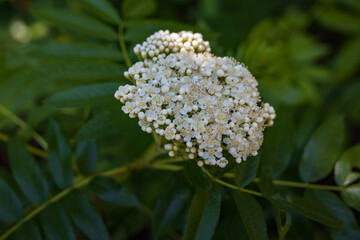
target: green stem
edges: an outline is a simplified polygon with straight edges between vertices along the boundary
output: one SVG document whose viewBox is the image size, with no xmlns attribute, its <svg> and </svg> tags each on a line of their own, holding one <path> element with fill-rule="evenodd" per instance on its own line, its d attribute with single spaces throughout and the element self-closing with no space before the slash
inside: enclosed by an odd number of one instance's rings
<svg viewBox="0 0 360 240">
<path fill-rule="evenodd" d="M 302 188 L 314 189 L 323 190 L 338 191 L 342 191 L 346 188 L 348 187 L 352 187 L 352 185 L 350 185 L 346 187 L 340 186 L 324 185 L 318 184 L 314 184 L 299 182 L 290 181 L 280 180 L 273 180 L 273 184 L 279 186 L 284 186 Z M 233 178 L 236 176 L 232 173 L 226 173 L 225 172 L 224 177 L 229 178 Z M 255 178 L 253 181 L 256 183 L 260 181 L 260 178 Z"/>
<path fill-rule="evenodd" d="M 121 50 L 123 54 L 124 59 L 127 65 L 127 67 L 131 67 L 132 65 L 127 49 L 124 36 L 124 26 L 122 22 L 120 22 L 118 26 L 119 42 Z"/>
<path fill-rule="evenodd" d="M 42 136 L 39 135 L 34 129 L 21 119 L 5 107 L 4 106 L 0 104 L 0 114 L 4 115 L 6 117 L 17 125 L 21 127 L 19 128 L 26 129 L 30 129 L 32 132 L 33 137 L 43 149 L 47 149 L 48 148 L 48 144 L 47 143 Z"/>
<path fill-rule="evenodd" d="M 254 195 L 262 197 L 262 194 L 258 192 L 251 190 L 239 187 L 226 182 L 221 180 L 217 178 L 213 178 L 214 181 L 219 183 L 220 184 L 233 189 L 236 190 L 240 191 Z"/>
<path fill-rule="evenodd" d="M 26 143 L 26 148 L 28 152 L 32 153 L 32 154 L 41 158 L 47 158 L 47 152 L 44 151 L 40 149 L 27 144 Z M 0 141 L 7 142 L 8 140 L 8 136 L 2 133 L 0 133 Z"/>
<path fill-rule="evenodd" d="M 51 204 L 56 202 L 58 201 L 67 195 L 73 190 L 84 186 L 91 182 L 93 180 L 94 176 L 90 176 L 86 178 L 85 178 L 59 193 L 52 198 L 42 204 L 27 215 L 5 232 L 0 238 L 0 240 L 4 240 L 14 232 L 21 226 L 26 222 L 30 220 L 45 209 L 47 207 Z"/>
<path fill-rule="evenodd" d="M 344 190 L 344 187 L 340 186 L 323 185 L 317 184 L 313 184 L 298 182 L 289 181 L 277 180 L 273 180 L 274 185 L 283 186 L 295 187 L 300 188 L 316 189 L 321 190 L 340 191 Z M 256 182 L 260 181 L 260 179 L 255 177 L 254 182 Z"/>
</svg>

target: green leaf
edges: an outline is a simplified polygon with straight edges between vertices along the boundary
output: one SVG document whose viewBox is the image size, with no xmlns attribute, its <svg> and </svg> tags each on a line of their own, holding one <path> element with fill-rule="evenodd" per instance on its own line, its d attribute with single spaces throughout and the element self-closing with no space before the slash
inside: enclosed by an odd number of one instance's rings
<svg viewBox="0 0 360 240">
<path fill-rule="evenodd" d="M 81 63 L 83 64 L 75 63 L 63 63 L 59 64 L 48 64 L 44 65 L 37 69 L 38 74 L 42 75 L 56 79 L 69 81 L 74 80 L 88 80 L 88 81 L 92 80 L 113 79 L 119 79 L 123 78 L 124 68 L 123 66 L 114 64 L 95 64 Z"/>
<path fill-rule="evenodd" d="M 192 200 L 189 210 L 187 223 L 186 226 L 184 236 L 184 240 L 195 239 L 196 234 L 197 230 L 199 227 L 202 217 L 204 211 L 209 197 L 209 194 L 198 189 L 195 193 Z"/>
<path fill-rule="evenodd" d="M 336 58 L 335 63 L 335 67 L 336 75 L 342 80 L 348 78 L 348 77 L 353 75 L 357 71 L 360 64 L 360 54 L 358 54 L 360 51 L 360 38 L 358 37 L 346 43 L 341 49 Z"/>
<path fill-rule="evenodd" d="M 137 18 L 147 16 L 153 13 L 156 9 L 156 2 L 153 0 L 125 0 L 122 5 L 122 11 L 125 18 Z"/>
<path fill-rule="evenodd" d="M 98 161 L 99 156 L 99 152 L 97 143 L 94 141 L 86 141 L 82 142 L 79 142 L 77 145 L 76 154 L 77 164 L 81 172 L 85 174 L 89 174 L 93 172 Z"/>
<path fill-rule="evenodd" d="M 265 219 L 263 211 L 257 200 L 250 195 L 239 191 L 234 191 L 234 200 L 241 218 L 244 224 L 248 235 L 250 240 L 264 239 L 268 239 Z"/>
<path fill-rule="evenodd" d="M 335 239 L 344 239 L 342 240 L 351 239 L 360 239 L 360 229 L 357 223 L 353 213 L 344 203 L 345 202 L 341 201 L 337 195 L 333 193 L 328 191 L 314 190 L 306 190 L 305 195 L 311 198 L 315 201 L 319 201 L 322 204 L 333 213 L 334 217 L 339 220 L 344 222 L 343 228 L 334 228 L 330 229 L 331 236 Z"/>
<path fill-rule="evenodd" d="M 331 211 L 322 204 L 319 202 L 313 200 L 315 199 L 297 197 L 292 195 L 291 198 L 290 202 L 283 200 L 273 200 L 277 203 L 286 206 L 311 219 L 324 225 L 326 225 L 332 227 L 336 227 L 338 228 L 342 226 L 343 222 L 339 220 L 333 215 Z"/>
<path fill-rule="evenodd" d="M 274 207 L 276 211 L 276 222 L 278 231 L 279 239 L 280 240 L 284 240 L 287 233 L 290 229 L 292 222 L 292 218 L 289 212 L 285 209 L 272 202 Z M 284 218 L 284 222 L 283 220 Z"/>
<path fill-rule="evenodd" d="M 89 199 L 87 195 L 83 192 L 79 190 L 76 190 L 72 192 L 62 200 L 67 212 L 77 227 L 91 240 L 105 239 L 109 239 L 109 235 L 107 231 L 104 223 L 101 217 L 95 210 L 91 204 Z"/>
<path fill-rule="evenodd" d="M 256 157 L 251 157 L 246 160 L 247 161 L 242 161 L 235 169 L 235 181 L 238 186 L 243 187 L 244 187 L 251 183 L 254 179 L 256 177 L 257 171 L 262 154 L 261 150 Z"/>
<path fill-rule="evenodd" d="M 210 195 L 207 193 L 205 193 L 198 189 L 195 194 L 191 203 L 189 211 L 187 223 L 184 236 L 184 240 L 188 239 L 205 240 L 210 239 L 214 233 L 216 226 L 220 216 L 221 198 L 221 192 L 216 192 Z"/>
<path fill-rule="evenodd" d="M 34 9 L 33 12 L 37 17 L 41 19 L 49 22 L 55 25 L 73 30 L 98 37 L 103 39 L 110 40 L 117 40 L 118 36 L 116 31 L 112 28 L 101 22 L 88 16 L 66 10 L 58 9 Z"/>
<path fill-rule="evenodd" d="M 71 43 L 51 43 L 41 47 L 40 49 L 37 49 L 35 53 L 40 57 L 47 58 L 47 60 L 51 60 L 82 61 L 118 61 L 123 59 L 123 56 L 118 48 L 111 47 L 93 43 L 84 42 L 82 43 L 73 42 Z"/>
<path fill-rule="evenodd" d="M 110 22 L 108 23 L 118 24 L 120 21 L 120 17 L 116 9 L 109 1 L 105 0 L 76 0 L 81 3 L 82 6 L 96 17 L 98 17 L 105 21 Z"/>
<path fill-rule="evenodd" d="M 10 234 L 9 240 L 39 240 L 43 239 L 41 233 L 41 232 L 38 226 L 34 220 L 30 220 L 30 221 L 25 222 L 20 228 L 11 235 Z"/>
<path fill-rule="evenodd" d="M 203 191 L 208 192 L 211 190 L 212 186 L 209 178 L 196 163 L 196 161 L 187 161 L 185 164 L 184 170 L 184 174 L 190 184 L 199 189 Z"/>
<path fill-rule="evenodd" d="M 69 218 L 66 213 L 65 209 L 58 203 L 53 203 L 44 210 L 40 215 L 40 222 L 45 234 L 47 240 L 51 240 L 66 239 L 71 240 L 75 240 L 75 234 Z"/>
<path fill-rule="evenodd" d="M 95 192 L 98 197 L 102 200 L 109 203 L 118 204 L 131 207 L 140 207 L 141 204 L 135 195 L 131 193 L 126 189 L 119 186 L 114 179 L 109 178 L 105 177 L 99 177 L 92 181 L 90 185 L 91 189 Z"/>
<path fill-rule="evenodd" d="M 360 211 L 360 187 L 358 186 L 354 187 L 347 187 L 345 190 L 341 191 L 341 195 L 345 202 L 351 207 L 359 211 Z"/>
<path fill-rule="evenodd" d="M 360 144 L 358 144 L 346 150 L 341 156 L 337 162 L 336 162 L 334 171 L 336 184 L 340 186 L 345 186 L 350 184 L 359 179 L 360 177 L 359 173 L 351 171 L 355 167 L 360 168 Z"/>
<path fill-rule="evenodd" d="M 60 126 L 54 121 L 50 121 L 48 130 L 47 134 L 47 138 L 49 146 L 48 153 L 48 162 L 49 168 L 56 185 L 63 189 L 71 185 L 74 174 L 72 167 L 71 150 L 65 137 L 61 131 Z"/>
<path fill-rule="evenodd" d="M 20 141 L 15 138 L 9 138 L 8 145 L 7 147 L 9 160 L 12 171 L 16 181 L 25 195 L 31 202 L 40 204 L 47 199 L 49 192 L 49 187 L 46 180 L 34 158 L 27 152 L 24 146 Z"/>
<path fill-rule="evenodd" d="M 46 100 L 46 103 L 50 104 L 57 107 L 75 107 L 96 106 L 103 105 L 111 101 L 115 101 L 114 94 L 118 87 L 119 87 L 120 83 L 116 82 L 112 82 L 108 83 L 93 84 L 74 88 L 57 93 Z"/>
<path fill-rule="evenodd" d="M 322 6 L 316 9 L 315 14 L 318 19 L 324 26 L 337 32 L 344 33 L 360 33 L 360 20 L 359 16 L 353 15 L 338 8 L 327 8 L 327 9 Z"/>
<path fill-rule="evenodd" d="M 117 110 L 116 112 L 112 111 L 106 111 L 101 113 L 97 115 L 84 125 L 76 135 L 76 139 L 80 141 L 86 141 L 91 140 L 111 134 L 119 131 L 127 127 L 128 117 L 124 114 Z"/>
<path fill-rule="evenodd" d="M 258 184 L 259 187 L 262 194 L 266 197 L 270 197 L 276 193 L 277 191 L 273 183 L 273 180 L 269 169 L 264 166 L 263 165 L 260 174 L 260 180 Z"/>
<path fill-rule="evenodd" d="M 22 204 L 20 200 L 16 194 L 11 188 L 4 180 L 0 178 L 0 220 L 7 222 L 14 222 L 20 219 L 23 215 L 23 208 Z"/>
<path fill-rule="evenodd" d="M 172 179 L 164 190 L 159 198 L 156 203 L 154 214 L 152 221 L 152 227 L 154 238 L 158 239 L 162 233 L 167 227 L 173 223 L 179 213 L 181 212 L 186 200 L 189 191 L 187 188 L 183 188 L 178 182 L 177 179 Z"/>
<path fill-rule="evenodd" d="M 308 142 L 306 146 L 303 154 L 300 163 L 299 171 L 301 179 L 306 182 L 313 182 L 321 179 L 327 176 L 333 169 L 335 162 L 339 156 L 343 146 L 345 136 L 344 135 L 344 121 L 342 116 L 338 115 L 334 115 L 327 118 L 317 129 L 313 134 Z"/>
<path fill-rule="evenodd" d="M 280 176 L 282 172 L 286 169 L 290 161 L 294 145 L 294 129 L 295 129 L 291 113 L 285 110 L 280 112 L 280 114 L 277 114 L 276 124 L 272 127 L 267 130 L 265 135 L 263 147 L 263 158 L 262 162 L 266 163 L 269 168 L 270 166 L 273 178 Z"/>
</svg>

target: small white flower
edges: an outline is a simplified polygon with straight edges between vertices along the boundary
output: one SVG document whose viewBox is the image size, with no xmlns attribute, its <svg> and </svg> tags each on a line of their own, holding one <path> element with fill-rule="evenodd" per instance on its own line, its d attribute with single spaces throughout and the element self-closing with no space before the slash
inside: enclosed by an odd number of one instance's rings
<svg viewBox="0 0 360 240">
<path fill-rule="evenodd" d="M 157 32 L 149 37 L 144 43 L 135 45 L 134 50 L 140 61 L 136 63 L 124 73 L 125 77 L 136 81 L 136 85 L 130 85 L 120 86 L 113 96 L 125 104 L 121 109 L 131 117 L 138 116 L 141 129 L 149 133 L 153 131 L 169 141 L 164 147 L 169 151 L 169 156 L 173 157 L 180 151 L 184 151 L 184 144 L 189 159 L 195 159 L 200 167 L 205 164 L 225 167 L 229 161 L 224 156 L 223 151 L 226 150 L 239 163 L 246 160 L 249 155 L 256 156 L 263 140 L 263 132 L 266 126 L 271 126 L 276 116 L 274 108 L 267 103 L 259 104 L 261 100 L 257 88 L 257 81 L 243 65 L 228 57 L 217 57 L 209 53 L 210 49 L 209 43 L 203 40 L 201 34 L 189 32 L 171 33 L 167 30 Z"/>
</svg>

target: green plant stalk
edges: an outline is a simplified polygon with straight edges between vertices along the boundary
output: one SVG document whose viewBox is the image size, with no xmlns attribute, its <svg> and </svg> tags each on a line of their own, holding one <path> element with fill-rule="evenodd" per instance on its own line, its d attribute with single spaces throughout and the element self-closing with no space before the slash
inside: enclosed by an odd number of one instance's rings
<svg viewBox="0 0 360 240">
<path fill-rule="evenodd" d="M 323 190 L 338 191 L 342 191 L 349 187 L 353 187 L 355 185 L 350 185 L 345 187 L 341 186 L 334 186 L 328 185 L 314 184 L 299 182 L 290 181 L 280 180 L 273 180 L 273 184 L 279 186 L 284 186 L 302 188 L 314 189 Z M 225 173 L 224 176 L 226 178 L 233 178 L 236 176 L 232 173 Z M 256 183 L 260 181 L 260 178 L 256 178 L 252 181 Z"/>
<path fill-rule="evenodd" d="M 127 49 L 124 36 L 124 25 L 121 21 L 118 26 L 118 30 L 119 40 L 120 47 L 123 54 L 124 59 L 127 66 L 127 67 L 131 67 L 132 65 Z"/>
<path fill-rule="evenodd" d="M 44 151 L 40 149 L 27 144 L 26 143 L 26 147 L 27 151 L 36 156 L 37 156 L 41 158 L 47 158 L 47 152 Z M 8 140 L 8 136 L 2 133 L 0 133 L 0 141 L 7 142 Z"/>
<path fill-rule="evenodd" d="M 6 117 L 11 121 L 22 128 L 23 129 L 29 129 L 32 131 L 32 135 L 34 139 L 35 139 L 42 148 L 46 150 L 48 147 L 48 145 L 44 138 L 37 133 L 34 129 L 21 119 L 5 107 L 4 106 L 0 104 L 0 114 L 4 115 Z"/>
<path fill-rule="evenodd" d="M 262 197 L 262 194 L 258 192 L 251 190 L 239 187 L 226 182 L 217 178 L 213 178 L 214 181 L 220 184 L 233 189 L 236 190 L 247 193 L 257 196 Z"/>
<path fill-rule="evenodd" d="M 144 157 L 145 156 L 141 156 L 138 161 L 136 161 L 127 165 L 108 170 L 100 173 L 88 176 L 74 183 L 69 187 L 65 189 L 36 208 L 5 232 L 4 234 L 0 236 L 0 240 L 4 240 L 14 232 L 26 222 L 28 221 L 44 210 L 48 206 L 53 203 L 58 201 L 67 195 L 72 191 L 79 188 L 83 187 L 89 184 L 95 177 L 100 176 L 105 176 L 112 177 L 116 175 L 123 174 L 125 175 L 130 172 L 134 170 L 139 170 L 149 165 L 148 161 L 143 161 Z M 146 150 L 145 153 L 151 154 L 152 156 L 156 157 L 157 155 L 150 152 Z"/>
<path fill-rule="evenodd" d="M 33 218 L 51 204 L 58 201 L 67 195 L 73 190 L 84 186 L 91 182 L 93 180 L 94 176 L 90 176 L 86 178 L 85 178 L 66 189 L 62 191 L 42 204 L 27 215 L 5 232 L 0 238 L 0 240 L 3 240 L 7 238 L 21 226 L 26 222 Z"/>
</svg>

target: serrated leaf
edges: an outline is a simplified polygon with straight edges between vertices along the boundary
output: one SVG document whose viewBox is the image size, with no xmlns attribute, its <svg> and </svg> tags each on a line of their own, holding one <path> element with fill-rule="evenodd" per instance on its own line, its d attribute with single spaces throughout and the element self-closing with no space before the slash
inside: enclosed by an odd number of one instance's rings
<svg viewBox="0 0 360 240">
<path fill-rule="evenodd" d="M 204 240 L 211 239 L 220 216 L 221 198 L 221 192 L 216 192 L 210 195 L 198 189 L 195 194 L 191 203 L 189 211 L 187 223 L 184 236 L 184 240 L 189 239 Z"/>
<path fill-rule="evenodd" d="M 243 222 L 250 240 L 264 239 L 268 239 L 265 219 L 263 211 L 257 200 L 248 194 L 238 191 L 234 191 L 234 200 L 236 204 L 238 211 Z"/>
<path fill-rule="evenodd" d="M 359 174 L 357 172 L 353 172 L 352 170 L 355 166 L 356 167 L 360 168 L 360 144 L 358 144 L 346 150 L 341 156 L 337 162 L 336 161 L 334 172 L 336 185 L 345 186 L 350 184 L 360 178 Z"/>
<path fill-rule="evenodd" d="M 34 220 L 30 220 L 30 221 L 25 222 L 20 228 L 11 235 L 10 234 L 9 240 L 39 240 L 43 239 L 41 233 L 41 232 L 38 226 Z"/>
<path fill-rule="evenodd" d="M 40 223 L 42 227 L 46 237 L 46 239 L 51 240 L 59 240 L 64 239 L 71 240 L 75 240 L 75 234 L 69 218 L 66 213 L 65 209 L 58 203 L 53 203 L 44 210 L 40 215 Z"/>
<path fill-rule="evenodd" d="M 84 61 L 89 61 L 87 62 L 96 61 L 118 61 L 124 59 L 119 49 L 112 47 L 102 45 L 93 43 L 86 42 L 80 43 L 74 42 L 70 43 L 51 43 L 41 47 L 40 49 L 37 49 L 35 53 L 40 57 L 46 58 L 49 60 Z"/>
<path fill-rule="evenodd" d="M 97 143 L 94 141 L 83 141 L 85 142 L 80 142 L 77 144 L 76 153 L 77 164 L 81 172 L 85 174 L 89 174 L 93 172 L 98 161 L 99 156 L 99 152 Z"/>
<path fill-rule="evenodd" d="M 267 164 L 267 166 L 271 168 L 272 175 L 274 178 L 280 176 L 282 172 L 286 169 L 290 161 L 294 145 L 294 129 L 295 129 L 293 121 L 291 114 L 287 111 L 283 111 L 278 114 L 275 125 L 267 130 L 265 136 L 263 147 L 263 162 Z"/>
<path fill-rule="evenodd" d="M 54 121 L 50 121 L 47 134 L 47 140 L 49 145 L 48 154 L 48 163 L 51 174 L 57 186 L 63 189 L 71 185 L 74 174 L 72 167 L 71 149 L 58 124 Z"/>
<path fill-rule="evenodd" d="M 101 22 L 88 16 L 66 10 L 58 9 L 36 9 L 32 11 L 37 17 L 41 19 L 49 22 L 55 25 L 84 33 L 85 34 L 92 35 L 103 39 L 110 40 L 117 40 L 118 36 L 116 31 L 112 28 Z"/>
<path fill-rule="evenodd" d="M 67 212 L 77 227 L 91 240 L 105 239 L 109 239 L 109 235 L 106 228 L 104 223 L 101 217 L 95 210 L 93 206 L 92 206 L 88 197 L 85 193 L 79 190 L 75 190 L 65 197 L 62 201 L 63 202 Z"/>
<path fill-rule="evenodd" d="M 330 226 L 331 227 L 335 227 L 340 228 L 343 224 L 343 222 L 334 217 L 334 216 L 328 208 L 324 207 L 324 205 L 311 199 L 307 198 L 303 198 L 297 197 L 292 195 L 291 198 L 290 202 L 288 201 L 280 200 L 276 200 L 277 203 L 286 206 L 311 219 L 324 225 Z"/>
<path fill-rule="evenodd" d="M 86 141 L 91 140 L 111 134 L 120 131 L 121 129 L 125 129 L 127 125 L 128 117 L 124 114 L 117 110 L 116 112 L 112 111 L 106 111 L 101 113 L 97 115 L 83 126 L 77 134 L 76 139 L 80 141 Z"/>
<path fill-rule="evenodd" d="M 327 176 L 332 170 L 336 161 L 340 154 L 343 146 L 345 136 L 344 135 L 344 121 L 342 116 L 338 115 L 334 115 L 327 118 L 317 129 L 313 134 L 308 142 L 306 146 L 300 162 L 299 171 L 301 179 L 306 182 L 313 182 L 321 179 Z"/>
<path fill-rule="evenodd" d="M 63 63 L 61 64 L 49 64 L 43 65 L 36 70 L 38 74 L 54 78 L 56 80 L 64 80 L 68 81 L 73 80 L 86 80 L 91 81 L 91 80 L 114 79 L 119 79 L 123 78 L 124 68 L 123 66 L 114 64 L 94 64 L 82 63 L 84 64 L 74 63 L 71 64 L 67 63 Z"/>
<path fill-rule="evenodd" d="M 46 103 L 58 107 L 75 107 L 96 106 L 103 105 L 111 101 L 115 101 L 114 94 L 118 87 L 119 87 L 120 83 L 116 82 L 112 82 L 108 83 L 104 83 L 87 85 L 70 89 L 57 93 L 46 100 Z"/>
<path fill-rule="evenodd" d="M 82 6 L 96 17 L 98 17 L 103 20 L 114 24 L 118 24 L 120 21 L 120 17 L 116 9 L 109 1 L 105 0 L 77 0 L 78 2 L 82 4 Z"/>
<path fill-rule="evenodd" d="M 4 180 L 0 178 L 0 220 L 7 222 L 14 222 L 20 219 L 23 215 L 23 208 L 22 204 L 20 200 L 16 194 L 11 188 Z"/>
<path fill-rule="evenodd" d="M 354 187 L 347 187 L 345 190 L 341 191 L 341 195 L 345 202 L 351 207 L 359 211 L 360 211 L 360 187 L 358 186 Z"/>
<path fill-rule="evenodd" d="M 122 9 L 123 15 L 127 18 L 137 18 L 147 16 L 153 13 L 156 9 L 156 2 L 153 0 L 125 0 L 122 5 Z"/>
<path fill-rule="evenodd" d="M 131 193 L 127 190 L 125 188 L 121 187 L 116 183 L 114 179 L 107 178 L 103 177 L 97 177 L 90 185 L 91 189 L 95 192 L 98 197 L 102 200 L 109 203 L 118 204 L 131 207 L 139 207 L 141 204 L 135 195 Z"/>
<path fill-rule="evenodd" d="M 261 158 L 262 152 L 260 151 L 256 157 L 251 157 L 246 160 L 247 161 L 242 161 L 235 169 L 235 181 L 238 186 L 244 187 L 251 183 L 254 179 L 256 176 L 259 164 L 259 162 Z"/>
<path fill-rule="evenodd" d="M 184 174 L 187 179 L 191 185 L 203 191 L 208 192 L 211 190 L 212 186 L 209 178 L 196 163 L 195 161 L 187 161 L 185 164 L 184 170 Z"/>
<path fill-rule="evenodd" d="M 47 199 L 49 191 L 49 187 L 46 180 L 34 158 L 27 152 L 24 146 L 20 141 L 15 138 L 9 138 L 7 149 L 10 165 L 12 171 L 16 181 L 19 186 L 24 194 L 31 202 L 40 204 Z"/>
<path fill-rule="evenodd" d="M 188 193 L 188 189 L 184 188 L 180 185 L 176 179 L 172 179 L 169 183 L 159 198 L 156 203 L 154 214 L 152 221 L 152 227 L 154 238 L 158 239 L 162 233 L 176 218 L 182 209 L 185 203 Z"/>
</svg>

